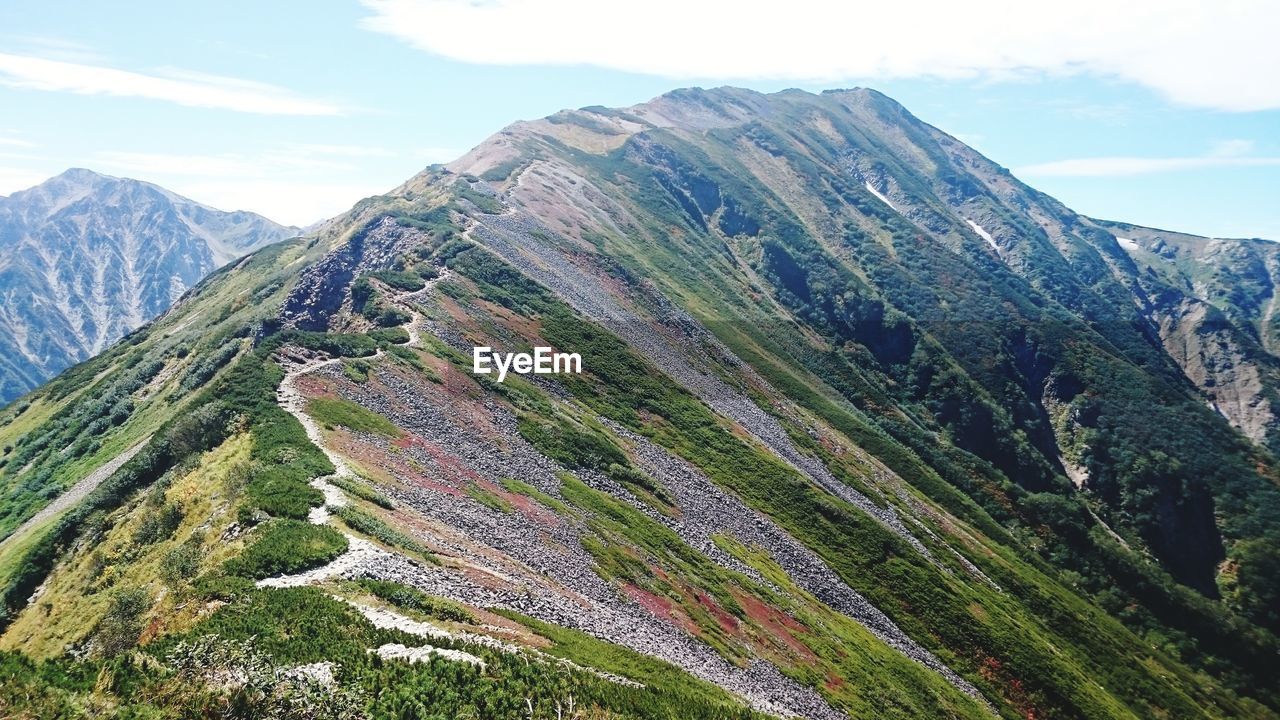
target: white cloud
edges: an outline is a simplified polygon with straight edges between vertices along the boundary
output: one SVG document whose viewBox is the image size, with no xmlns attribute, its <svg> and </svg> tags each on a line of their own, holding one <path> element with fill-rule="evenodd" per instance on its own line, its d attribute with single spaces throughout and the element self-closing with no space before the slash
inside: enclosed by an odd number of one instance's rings
<svg viewBox="0 0 1280 720">
<path fill-rule="evenodd" d="M 597 0 L 361 0 L 371 14 L 361 21 L 364 28 L 393 36 L 423 50 L 462 62 L 493 64 L 589 65 L 672 78 L 775 79 L 830 83 L 844 80 L 916 77 L 1004 79 L 1040 74 L 1092 74 L 1139 83 L 1185 105 L 1236 111 L 1280 108 L 1280 45 L 1273 36 L 1280 23 L 1280 4 L 1269 0 L 1133 0 L 1077 0 L 1065 3 L 1028 2 L 1024 0 L 953 0 L 833 3 L 826 0 L 789 0 L 785 3 L 732 0 L 648 0 L 619 13 Z"/>
<path fill-rule="evenodd" d="M 1252 140 L 1234 139 L 1216 142 L 1207 154 L 1196 156 L 1168 157 L 1130 157 L 1124 156 L 1081 158 L 1054 161 L 1022 167 L 1015 170 L 1015 174 L 1027 177 L 1102 177 L 1125 176 L 1222 167 L 1259 167 L 1280 166 L 1280 157 L 1251 155 L 1255 145 Z"/>
<path fill-rule="evenodd" d="M 342 115 L 344 109 L 332 103 L 300 97 L 282 88 L 261 83 L 170 69 L 152 75 L 103 66 L 24 55 L 0 53 L 0 83 L 12 87 L 89 95 L 104 95 L 162 100 L 190 107 L 213 108 L 268 115 Z"/>
</svg>

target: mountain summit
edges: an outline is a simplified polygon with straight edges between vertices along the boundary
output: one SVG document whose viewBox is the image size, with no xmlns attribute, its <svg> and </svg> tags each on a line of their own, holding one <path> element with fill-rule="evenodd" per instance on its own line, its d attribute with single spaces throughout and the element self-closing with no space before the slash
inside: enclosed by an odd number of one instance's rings
<svg viewBox="0 0 1280 720">
<path fill-rule="evenodd" d="M 217 211 L 148 183 L 76 168 L 69 170 L 37 186 L 0 199 L 0 369 L 0 405 L 28 391 L 65 368 L 91 357 L 169 307 L 181 294 L 214 269 L 250 251 L 299 233 L 299 229 L 281 226 L 253 213 Z"/>
<path fill-rule="evenodd" d="M 134 716 L 616 718 L 1003 718 L 1278 717 L 1280 698 L 1269 671 L 1280 648 L 1280 479 L 1275 456 L 1272 252 L 1260 243 L 1199 238 L 1082 217 L 873 90 L 756 92 L 682 89 L 629 109 L 586 108 L 509 126 L 449 166 L 432 166 L 383 197 L 369 198 L 309 236 L 265 247 L 205 279 L 167 313 L 0 415 L 1 698 L 26 715 L 68 716 L 77 708 Z M 577 355 L 581 371 L 477 373 L 482 357 Z"/>
</svg>

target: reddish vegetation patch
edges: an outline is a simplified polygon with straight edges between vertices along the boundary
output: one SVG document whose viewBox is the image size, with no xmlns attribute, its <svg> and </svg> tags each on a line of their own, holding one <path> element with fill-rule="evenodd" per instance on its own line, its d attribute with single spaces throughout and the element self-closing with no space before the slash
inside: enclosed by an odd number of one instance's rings
<svg viewBox="0 0 1280 720">
<path fill-rule="evenodd" d="M 713 597 L 706 593 L 691 587 L 686 589 L 699 604 L 711 614 L 724 631 L 730 634 L 737 634 L 740 628 L 738 619 L 721 607 Z"/>
<path fill-rule="evenodd" d="M 139 639 L 139 644 L 145 644 L 157 637 L 165 630 L 165 623 L 161 616 L 159 615 L 149 621 Z"/>
<path fill-rule="evenodd" d="M 560 517 L 531 498 L 521 494 L 510 492 L 491 483 L 486 481 L 484 486 L 496 495 L 510 503 L 520 514 L 533 521 L 545 525 L 559 525 L 562 521 Z"/>
<path fill-rule="evenodd" d="M 540 340 L 540 323 L 534 319 L 515 314 L 502 306 L 485 300 L 479 300 L 476 305 L 488 320 L 496 321 L 500 326 L 521 337 L 528 341 Z"/>
<path fill-rule="evenodd" d="M 446 451 L 442 448 L 418 437 L 415 444 L 420 451 L 428 456 L 430 464 L 426 469 L 438 471 L 447 480 L 451 480 L 464 487 L 469 482 L 480 482 L 485 480 L 460 458 Z"/>
<path fill-rule="evenodd" d="M 311 374 L 306 374 L 296 377 L 293 382 L 296 389 L 304 396 L 308 398 L 325 397 L 335 397 L 334 385 L 331 379 L 323 375 Z"/>
<path fill-rule="evenodd" d="M 331 442 L 339 453 L 364 466 L 380 468 L 396 479 L 406 484 L 455 496 L 460 496 L 464 493 L 460 486 L 438 481 L 429 477 L 405 459 L 403 455 L 388 452 L 376 444 L 357 440 L 345 432 L 340 432 Z"/>
<path fill-rule="evenodd" d="M 628 596 L 655 616 L 665 620 L 673 622 L 691 635 L 698 635 L 699 629 L 695 623 L 673 602 L 667 598 L 650 592 L 630 583 L 624 583 L 622 587 Z"/>
<path fill-rule="evenodd" d="M 985 656 L 979 666 L 979 674 L 989 681 L 1005 688 L 1004 696 L 1018 711 L 1027 720 L 1037 720 L 1042 716 L 1032 703 L 1023 685 L 1019 679 L 1012 677 L 997 658 L 989 656 Z"/>
<path fill-rule="evenodd" d="M 807 660 L 813 661 L 817 659 L 813 651 L 795 636 L 799 633 L 808 633 L 808 628 L 787 614 L 761 601 L 752 595 L 735 589 L 731 592 L 747 614 L 748 619 L 765 631 L 771 639 L 779 641 L 794 652 Z"/>
<path fill-rule="evenodd" d="M 827 670 L 823 683 L 826 688 L 831 691 L 837 691 L 845 685 L 846 681 L 841 677 Z"/>
</svg>

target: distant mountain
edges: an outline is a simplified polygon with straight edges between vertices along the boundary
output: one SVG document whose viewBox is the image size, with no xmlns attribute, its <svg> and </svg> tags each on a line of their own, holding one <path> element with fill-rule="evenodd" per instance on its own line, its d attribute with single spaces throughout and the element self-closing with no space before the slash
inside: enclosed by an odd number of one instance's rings
<svg viewBox="0 0 1280 720">
<path fill-rule="evenodd" d="M 300 232 L 249 212 L 223 212 L 184 198 L 150 183 L 98 174 L 86 169 L 71 169 L 33 188 L 0 198 L 0 406 L 32 389 L 70 365 L 85 360 L 168 308 L 182 293 L 213 270 L 246 253 Z"/>
</svg>

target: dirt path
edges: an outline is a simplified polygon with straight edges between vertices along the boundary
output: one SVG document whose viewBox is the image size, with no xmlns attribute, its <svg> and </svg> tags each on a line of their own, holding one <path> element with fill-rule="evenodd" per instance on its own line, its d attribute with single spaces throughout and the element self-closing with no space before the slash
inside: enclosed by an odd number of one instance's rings
<svg viewBox="0 0 1280 720">
<path fill-rule="evenodd" d="M 31 529 L 77 504 L 106 479 L 138 453 L 150 439 L 148 435 L 114 458 L 95 469 L 23 523 L 0 543 L 1 549 L 12 540 L 23 535 Z"/>
<path fill-rule="evenodd" d="M 394 294 L 392 299 L 401 309 L 409 313 L 411 317 L 410 321 L 404 326 L 409 335 L 409 339 L 407 343 L 409 347 L 420 347 L 421 337 L 421 324 L 424 318 L 416 308 L 413 301 L 418 297 L 433 291 L 436 286 L 452 276 L 452 272 L 447 268 L 440 268 L 437 277 L 427 281 L 422 289 Z"/>
</svg>

